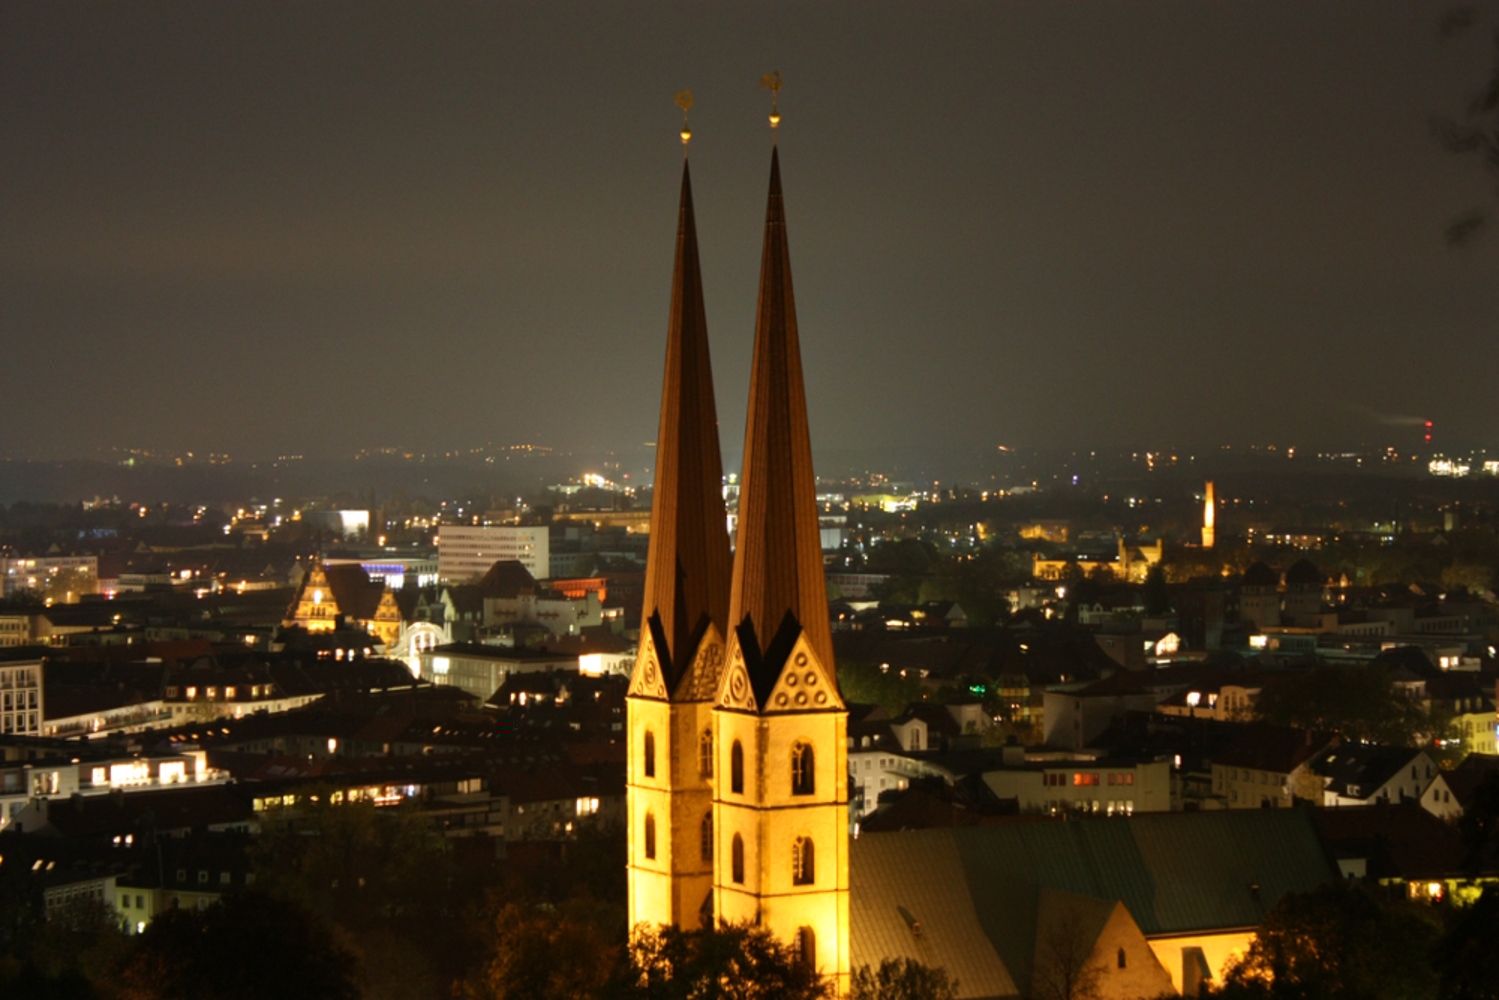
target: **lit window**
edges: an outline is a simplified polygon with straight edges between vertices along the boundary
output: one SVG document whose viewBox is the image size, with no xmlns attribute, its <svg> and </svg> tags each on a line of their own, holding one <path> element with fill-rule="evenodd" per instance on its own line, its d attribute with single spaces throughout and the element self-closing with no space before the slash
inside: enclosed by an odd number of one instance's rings
<svg viewBox="0 0 1499 1000">
<path fill-rule="evenodd" d="M 792 795 L 812 795 L 815 791 L 815 755 L 811 745 L 803 742 L 798 742 L 792 747 L 791 762 L 792 771 L 791 782 Z"/>
<path fill-rule="evenodd" d="M 815 854 L 813 844 L 810 838 L 804 837 L 797 837 L 793 844 L 792 872 L 794 885 L 812 885 L 815 880 Z"/>
<path fill-rule="evenodd" d="M 700 735 L 698 749 L 698 768 L 700 777 L 711 778 L 713 774 L 713 761 L 714 747 L 712 729 L 706 727 Z"/>
</svg>

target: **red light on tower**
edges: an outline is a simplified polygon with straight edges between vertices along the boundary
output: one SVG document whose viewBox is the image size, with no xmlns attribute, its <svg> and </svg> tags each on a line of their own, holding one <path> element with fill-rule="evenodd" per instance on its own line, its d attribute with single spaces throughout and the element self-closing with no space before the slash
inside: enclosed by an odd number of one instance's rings
<svg viewBox="0 0 1499 1000">
<path fill-rule="evenodd" d="M 1432 440 L 1433 421 L 1428 420 L 1424 422 L 1425 431 L 1424 440 L 1429 444 Z"/>
</svg>

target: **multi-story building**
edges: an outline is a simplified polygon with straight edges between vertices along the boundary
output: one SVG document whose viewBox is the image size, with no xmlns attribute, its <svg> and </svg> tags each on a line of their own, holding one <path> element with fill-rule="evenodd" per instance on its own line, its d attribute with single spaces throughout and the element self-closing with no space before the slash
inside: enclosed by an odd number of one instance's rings
<svg viewBox="0 0 1499 1000">
<path fill-rule="evenodd" d="M 42 658 L 39 650 L 29 647 L 13 647 L 0 652 L 0 733 L 40 735 L 43 716 Z"/>
<path fill-rule="evenodd" d="M 483 577 L 497 561 L 520 561 L 534 578 L 550 577 L 550 529 L 545 526 L 487 525 L 441 525 L 438 535 L 438 575 L 442 583 L 471 582 Z"/>
<path fill-rule="evenodd" d="M 98 588 L 98 560 L 96 556 L 48 556 L 0 558 L 0 579 L 6 596 L 22 591 L 45 593 L 59 603 L 73 603 L 84 593 L 96 593 Z"/>
</svg>

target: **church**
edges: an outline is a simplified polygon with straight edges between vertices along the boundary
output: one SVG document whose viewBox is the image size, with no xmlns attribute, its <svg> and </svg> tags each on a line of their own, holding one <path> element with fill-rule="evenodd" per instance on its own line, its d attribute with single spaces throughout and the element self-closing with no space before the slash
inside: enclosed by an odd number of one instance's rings
<svg viewBox="0 0 1499 1000">
<path fill-rule="evenodd" d="M 684 163 L 654 488 L 652 542 L 648 558 L 640 644 L 627 700 L 630 924 L 670 924 L 690 929 L 723 921 L 760 923 L 794 945 L 803 960 L 846 987 L 850 965 L 846 718 L 834 668 L 778 152 L 773 148 L 738 514 L 737 550 L 731 557 L 689 167 Z"/>
<path fill-rule="evenodd" d="M 767 927 L 846 996 L 852 968 L 903 957 L 948 970 L 963 998 L 1072 997 L 1080 973 L 1097 1000 L 1198 993 L 1246 949 L 1261 920 L 1280 897 L 1338 878 L 1305 810 L 1159 813 L 1128 818 L 907 831 L 849 837 L 847 711 L 839 691 L 832 649 L 778 151 L 772 150 L 735 549 L 731 554 L 689 168 L 683 168 L 640 642 L 626 701 L 629 924 L 692 928 L 747 921 Z"/>
</svg>

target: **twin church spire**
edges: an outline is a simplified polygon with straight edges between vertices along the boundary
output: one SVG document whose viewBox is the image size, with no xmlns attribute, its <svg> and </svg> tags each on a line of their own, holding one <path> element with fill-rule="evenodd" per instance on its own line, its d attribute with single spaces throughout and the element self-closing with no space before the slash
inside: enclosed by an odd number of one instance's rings
<svg viewBox="0 0 1499 1000">
<path fill-rule="evenodd" d="M 778 153 L 773 149 L 734 555 L 730 558 L 717 424 L 689 169 L 684 163 L 640 643 L 627 701 L 630 920 L 633 925 L 671 924 L 689 929 L 725 921 L 759 923 L 795 946 L 804 961 L 846 989 L 849 965 L 846 712 L 837 687 L 826 601 L 818 516 Z M 778 92 L 778 75 L 765 85 Z"/>
</svg>

